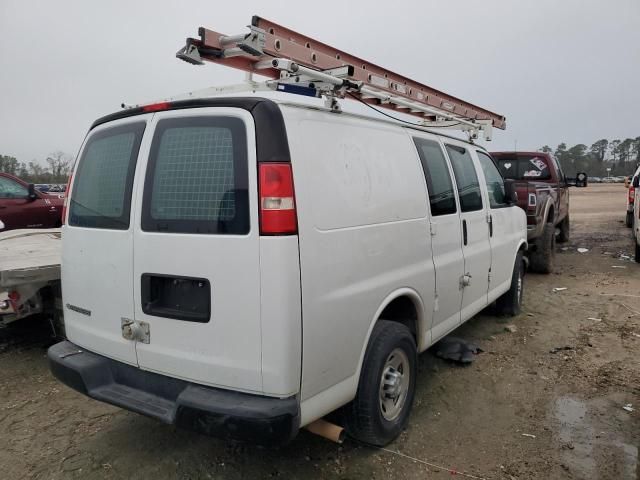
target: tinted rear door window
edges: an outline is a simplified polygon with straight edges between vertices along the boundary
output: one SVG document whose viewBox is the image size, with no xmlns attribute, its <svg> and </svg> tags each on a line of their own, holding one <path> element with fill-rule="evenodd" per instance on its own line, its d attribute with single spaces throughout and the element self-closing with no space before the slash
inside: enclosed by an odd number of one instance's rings
<svg viewBox="0 0 640 480">
<path fill-rule="evenodd" d="M 481 210 L 483 207 L 480 186 L 474 164 L 467 148 L 450 145 L 446 145 L 447 151 L 450 157 L 456 181 L 462 212 Z"/>
<path fill-rule="evenodd" d="M 69 209 L 69 226 L 125 230 L 129 228 L 131 198 L 136 161 L 146 122 L 139 122 L 106 129 L 94 133 L 87 142 L 76 170 Z"/>
<path fill-rule="evenodd" d="M 190 117 L 159 121 L 154 134 L 146 176 L 143 204 L 142 229 L 148 231 L 183 233 L 233 234 L 245 234 L 249 232 L 248 177 L 246 130 L 242 120 L 231 117 Z"/>
<path fill-rule="evenodd" d="M 426 180 L 429 196 L 431 212 L 433 216 L 451 214 L 457 211 L 452 181 L 446 159 L 442 150 L 438 142 L 424 139 L 414 138 L 423 168 Z"/>
</svg>

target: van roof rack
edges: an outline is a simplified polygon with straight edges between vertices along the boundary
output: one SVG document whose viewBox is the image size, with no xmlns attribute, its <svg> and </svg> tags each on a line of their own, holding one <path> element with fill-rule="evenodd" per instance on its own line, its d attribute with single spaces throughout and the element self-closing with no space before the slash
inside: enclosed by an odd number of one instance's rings
<svg viewBox="0 0 640 480">
<path fill-rule="evenodd" d="M 492 128 L 506 129 L 505 117 L 398 74 L 255 15 L 247 33 L 230 36 L 201 27 L 197 30 L 199 38 L 187 38 L 186 45 L 176 53 L 176 57 L 194 65 L 201 65 L 208 61 L 239 69 L 249 73 L 246 87 L 211 88 L 198 93 L 212 94 L 267 89 L 316 97 L 324 97 L 328 107 L 335 111 L 341 110 L 337 99 L 350 97 L 365 103 L 419 117 L 423 126 L 461 129 L 466 132 L 471 140 L 476 139 L 482 133 L 486 140 L 491 140 Z M 261 83 L 252 81 L 253 72 L 271 79 Z M 193 98 L 194 91 L 186 96 Z"/>
</svg>

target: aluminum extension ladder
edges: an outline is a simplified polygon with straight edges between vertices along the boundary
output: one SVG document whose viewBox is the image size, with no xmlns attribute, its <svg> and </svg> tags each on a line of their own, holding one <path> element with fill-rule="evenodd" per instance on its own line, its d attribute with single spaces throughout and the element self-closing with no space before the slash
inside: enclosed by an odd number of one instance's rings
<svg viewBox="0 0 640 480">
<path fill-rule="evenodd" d="M 192 64 L 201 65 L 206 61 L 217 63 L 249 72 L 249 78 L 254 73 L 273 79 L 263 83 L 262 88 L 317 97 L 324 97 L 329 108 L 340 110 L 338 99 L 349 97 L 380 107 L 419 117 L 421 126 L 457 128 L 467 132 L 471 140 L 478 138 L 481 132 L 486 140 L 491 140 L 492 128 L 506 129 L 505 117 L 405 77 L 267 20 L 254 15 L 248 33 L 229 36 L 200 26 L 198 33 L 199 38 L 188 38 L 184 47 L 177 52 L 177 57 Z M 212 88 L 200 93 L 224 93 L 241 89 L 228 90 Z M 260 89 L 257 82 L 249 81 L 247 89 Z"/>
</svg>

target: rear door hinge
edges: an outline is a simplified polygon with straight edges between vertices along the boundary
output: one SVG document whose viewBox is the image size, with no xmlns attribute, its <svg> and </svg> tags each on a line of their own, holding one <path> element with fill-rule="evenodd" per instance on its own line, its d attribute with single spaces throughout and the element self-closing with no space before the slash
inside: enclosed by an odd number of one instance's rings
<svg viewBox="0 0 640 480">
<path fill-rule="evenodd" d="M 430 232 L 431 236 L 435 236 L 437 233 L 437 224 L 435 223 L 430 222 Z"/>
</svg>

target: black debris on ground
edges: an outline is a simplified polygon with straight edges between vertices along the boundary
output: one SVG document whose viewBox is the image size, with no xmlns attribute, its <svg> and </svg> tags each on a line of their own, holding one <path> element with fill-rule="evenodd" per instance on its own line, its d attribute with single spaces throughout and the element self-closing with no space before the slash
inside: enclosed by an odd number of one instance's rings
<svg viewBox="0 0 640 480">
<path fill-rule="evenodd" d="M 463 364 L 470 364 L 474 360 L 476 355 L 483 351 L 479 346 L 460 338 L 456 337 L 448 336 L 438 342 L 435 351 L 436 356 L 445 360 Z"/>
</svg>

